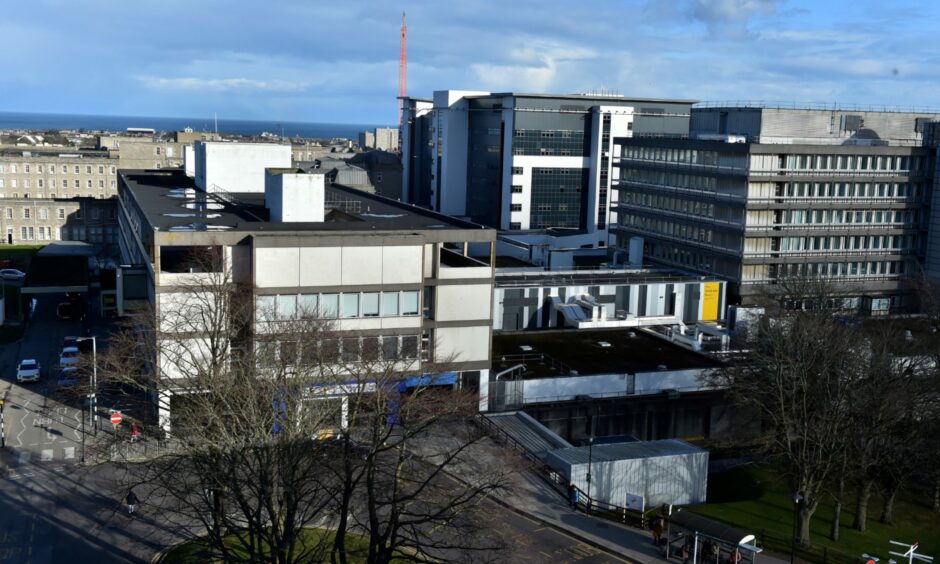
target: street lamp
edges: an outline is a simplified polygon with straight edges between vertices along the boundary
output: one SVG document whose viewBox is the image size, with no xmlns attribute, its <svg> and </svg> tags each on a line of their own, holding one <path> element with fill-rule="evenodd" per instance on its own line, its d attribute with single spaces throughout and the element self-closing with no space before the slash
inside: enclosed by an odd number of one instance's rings
<svg viewBox="0 0 940 564">
<path fill-rule="evenodd" d="M 802 492 L 795 492 L 792 497 L 795 509 L 794 514 L 794 522 L 792 539 L 790 564 L 793 564 L 795 555 L 797 535 L 797 531 L 799 515 L 802 503 L 805 501 Z"/>
<path fill-rule="evenodd" d="M 91 387 L 91 393 L 87 394 L 89 402 L 89 408 L 93 433 L 96 437 L 98 428 L 97 419 L 95 416 L 96 412 L 97 372 L 96 343 L 96 336 L 80 337 L 76 338 L 76 342 L 91 341 L 92 345 L 93 361 L 93 365 Z"/>
</svg>

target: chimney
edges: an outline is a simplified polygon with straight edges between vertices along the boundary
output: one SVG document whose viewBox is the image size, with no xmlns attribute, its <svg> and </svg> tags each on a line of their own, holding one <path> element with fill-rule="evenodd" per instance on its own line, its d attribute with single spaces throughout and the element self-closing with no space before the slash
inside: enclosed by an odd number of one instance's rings
<svg viewBox="0 0 940 564">
<path fill-rule="evenodd" d="M 270 222 L 323 222 L 325 213 L 324 175 L 320 173 L 305 173 L 298 169 L 288 168 L 267 168 L 265 172 L 264 192 L 265 196 L 265 205 L 270 214 Z"/>
</svg>

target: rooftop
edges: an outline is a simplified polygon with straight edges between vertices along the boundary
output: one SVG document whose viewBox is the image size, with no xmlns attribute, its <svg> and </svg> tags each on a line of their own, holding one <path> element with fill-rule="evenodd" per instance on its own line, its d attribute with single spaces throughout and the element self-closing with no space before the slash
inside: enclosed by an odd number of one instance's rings
<svg viewBox="0 0 940 564">
<path fill-rule="evenodd" d="M 0 156 L 42 158 L 42 157 L 105 158 L 112 158 L 117 159 L 117 157 L 112 157 L 108 150 L 92 150 L 75 148 L 33 147 L 21 147 L 0 147 Z"/>
<path fill-rule="evenodd" d="M 579 330 L 574 329 L 504 333 L 496 333 L 493 337 L 493 371 L 498 372 L 509 368 L 521 362 L 527 367 L 523 379 L 570 376 L 573 369 L 578 375 L 617 374 L 657 371 L 661 365 L 673 370 L 716 367 L 720 364 L 714 359 L 678 346 L 639 330 L 617 329 Z"/>
<path fill-rule="evenodd" d="M 666 439 L 668 440 L 644 441 L 639 441 L 623 443 L 594 445 L 589 453 L 589 447 L 580 447 L 564 448 L 552 451 L 551 455 L 570 464 L 587 464 L 590 459 L 593 463 L 625 460 L 705 453 L 705 450 L 678 439 Z"/>
<path fill-rule="evenodd" d="M 693 109 L 723 108 L 740 108 L 763 109 L 792 110 L 850 111 L 859 112 L 919 113 L 927 113 L 940 114 L 940 108 L 920 107 L 911 106 L 907 107 L 880 105 L 873 105 L 830 102 L 797 102 L 750 100 L 737 100 L 733 101 L 706 101 L 694 103 Z"/>
<path fill-rule="evenodd" d="M 120 170 L 122 190 L 126 187 L 140 207 L 152 227 L 159 231 L 267 231 L 284 232 L 307 231 L 347 231 L 464 229 L 485 230 L 483 226 L 354 189 L 334 185 L 325 187 L 326 217 L 324 222 L 297 222 L 283 223 L 270 221 L 263 193 L 205 193 L 195 187 L 194 180 L 180 170 L 163 169 L 159 170 Z"/>
</svg>

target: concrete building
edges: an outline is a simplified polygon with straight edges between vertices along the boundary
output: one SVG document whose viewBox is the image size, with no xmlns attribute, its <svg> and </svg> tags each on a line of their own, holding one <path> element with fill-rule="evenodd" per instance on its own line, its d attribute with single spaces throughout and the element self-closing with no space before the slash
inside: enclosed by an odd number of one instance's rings
<svg viewBox="0 0 940 564">
<path fill-rule="evenodd" d="M 287 145 L 264 143 L 200 142 L 194 144 L 194 175 L 195 185 L 204 192 L 213 193 L 264 192 L 265 182 L 264 172 L 266 168 L 287 168 L 291 166 L 291 147 Z"/>
<path fill-rule="evenodd" d="M 375 192 L 385 197 L 401 201 L 402 175 L 402 165 L 400 157 L 393 153 L 382 151 L 369 151 L 355 155 L 349 159 L 349 163 L 364 169 L 368 176 L 369 182 L 374 188 Z"/>
<path fill-rule="evenodd" d="M 80 241 L 93 244 L 97 247 L 98 254 L 111 254 L 111 251 L 116 251 L 117 233 L 116 203 L 114 199 L 104 199 L 81 197 L 67 199 L 61 198 L 28 199 L 22 198 L 5 198 L 0 201 L 0 232 L 3 238 L 2 243 L 7 245 L 26 244 L 42 244 L 55 241 Z"/>
<path fill-rule="evenodd" d="M 227 144 L 196 144 L 196 181 L 181 171 L 121 171 L 119 187 L 121 253 L 124 262 L 146 266 L 148 300 L 159 314 L 173 311 L 173 303 L 179 303 L 180 280 L 194 275 L 181 269 L 180 257 L 195 247 L 216 249 L 237 280 L 252 290 L 257 308 L 248 339 L 262 331 L 263 311 L 276 311 L 278 315 L 295 315 L 299 304 L 312 305 L 336 319 L 337 330 L 353 332 L 342 340 L 342 350 L 354 356 L 361 339 L 373 338 L 417 360 L 421 363 L 439 358 L 452 358 L 457 381 L 470 387 L 489 378 L 492 324 L 493 266 L 467 256 L 469 246 L 488 248 L 491 257 L 496 238 L 493 230 L 353 189 L 324 185 L 324 176 L 287 167 L 273 168 L 268 161 L 286 158 L 276 147 Z M 230 177 L 240 179 L 237 192 L 212 192 L 214 170 L 221 165 Z M 163 377 L 173 379 L 175 372 L 159 358 L 155 364 Z M 161 425 L 170 428 L 172 408 L 160 412 Z M 166 386 L 157 393 L 173 399 L 173 386 Z"/>
<path fill-rule="evenodd" d="M 918 270 L 924 250 L 935 150 L 924 146 L 923 128 L 940 114 L 860 109 L 815 109 L 701 105 L 692 110 L 689 139 L 617 139 L 612 158 L 618 166 L 615 239 L 617 249 L 625 254 L 632 238 L 642 237 L 644 258 L 659 263 L 729 280 L 732 302 L 749 302 L 786 277 L 821 277 L 838 283 L 845 291 L 846 305 L 875 314 L 910 308 L 908 278 Z"/>
<path fill-rule="evenodd" d="M 361 131 L 358 136 L 358 141 L 359 147 L 363 149 L 375 147 L 375 133 L 368 131 Z"/>
<path fill-rule="evenodd" d="M 390 152 L 395 152 L 399 151 L 399 132 L 397 128 L 376 128 L 373 135 L 374 141 L 372 148 L 379 150 Z"/>
<path fill-rule="evenodd" d="M 114 135 L 98 135 L 98 149 L 108 150 L 117 155 L 120 161 L 120 167 L 138 169 L 151 168 L 156 169 L 182 166 L 184 148 L 187 143 L 152 135 Z"/>
<path fill-rule="evenodd" d="M 600 249 L 608 246 L 607 227 L 612 221 L 609 204 L 616 192 L 612 184 L 613 139 L 623 137 L 675 137 L 687 134 L 690 101 L 642 99 L 608 95 L 556 95 L 454 91 L 437 91 L 432 100 L 404 99 L 403 164 L 403 197 L 405 201 L 488 225 L 519 242 L 548 233 L 565 239 L 547 245 Z"/>
</svg>

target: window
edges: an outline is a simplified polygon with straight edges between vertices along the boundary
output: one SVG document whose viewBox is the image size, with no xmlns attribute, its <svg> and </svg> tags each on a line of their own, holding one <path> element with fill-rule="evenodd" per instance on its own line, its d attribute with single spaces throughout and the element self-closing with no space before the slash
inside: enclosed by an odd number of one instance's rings
<svg viewBox="0 0 940 564">
<path fill-rule="evenodd" d="M 406 335 L 401 337 L 401 358 L 406 359 L 416 359 L 418 356 L 418 335 Z"/>
<path fill-rule="evenodd" d="M 11 173 L 17 173 L 17 165 L 15 164 L 11 164 Z"/>
<path fill-rule="evenodd" d="M 0 179 L 0 188 L 3 188 L 4 186 L 4 179 Z"/>
<path fill-rule="evenodd" d="M 382 292 L 382 316 L 399 316 L 399 292 Z"/>
<path fill-rule="evenodd" d="M 522 210 L 522 204 L 511 204 L 511 210 L 509 211 L 516 212 L 521 212 Z"/>
<path fill-rule="evenodd" d="M 24 167 L 24 172 L 26 173 L 30 173 L 30 166 L 29 164 L 25 164 Z"/>
<path fill-rule="evenodd" d="M 279 295 L 277 298 L 277 319 L 292 319 L 296 317 L 297 313 L 297 295 Z"/>
<path fill-rule="evenodd" d="M 111 166 L 110 169 L 110 174 L 115 174 L 116 170 L 115 166 Z"/>
<path fill-rule="evenodd" d="M 398 350 L 399 338 L 396 336 L 386 336 L 381 338 L 382 354 L 383 358 L 388 360 L 398 359 Z"/>
<path fill-rule="evenodd" d="M 105 188 L 105 184 L 104 180 L 100 180 L 99 179 L 98 184 L 99 189 L 103 189 Z"/>
<path fill-rule="evenodd" d="M 415 291 L 408 291 L 406 292 L 402 292 L 402 315 L 418 315 L 419 303 L 419 292 Z"/>
<path fill-rule="evenodd" d="M 5 215 L 6 219 L 13 219 L 13 209 L 11 208 L 6 208 Z"/>
<path fill-rule="evenodd" d="M 322 317 L 327 318 L 337 318 L 339 294 L 322 294 L 320 297 L 320 312 Z"/>
<path fill-rule="evenodd" d="M 521 222 L 510 222 L 509 230 L 521 230 Z"/>
<path fill-rule="evenodd" d="M 61 171 L 63 174 L 67 173 L 67 165 L 62 165 L 61 167 Z"/>
<path fill-rule="evenodd" d="M 104 174 L 104 167 L 103 165 L 99 165 L 98 168 L 98 174 Z"/>
<path fill-rule="evenodd" d="M 79 165 L 75 165 L 74 168 L 74 172 L 75 174 L 79 174 L 80 173 L 80 169 Z"/>
<path fill-rule="evenodd" d="M 259 321 L 269 321 L 275 318 L 276 296 L 258 296 L 256 300 L 256 315 Z"/>
<path fill-rule="evenodd" d="M 40 188 L 44 188 L 44 180 L 40 178 L 37 182 L 37 186 Z"/>
<path fill-rule="evenodd" d="M 523 167 L 512 167 L 512 174 L 515 175 L 519 175 L 523 174 Z"/>
<path fill-rule="evenodd" d="M 23 226 L 22 228 L 21 226 L 21 239 L 24 240 L 28 240 L 28 234 L 27 227 Z"/>
<path fill-rule="evenodd" d="M 39 211 L 39 218 L 42 220 L 47 220 L 48 218 L 48 209 L 46 208 L 41 208 Z"/>
<path fill-rule="evenodd" d="M 313 318 L 317 317 L 317 294 L 305 294 L 299 296 L 297 304 L 297 316 L 303 318 Z"/>
<path fill-rule="evenodd" d="M 520 185 L 512 185 L 511 188 L 511 193 L 522 193 L 524 188 Z"/>
<path fill-rule="evenodd" d="M 18 186 L 18 184 L 17 179 L 11 179 L 11 187 L 13 188 L 17 188 Z"/>
<path fill-rule="evenodd" d="M 358 317 L 359 313 L 359 293 L 342 293 L 340 316 L 344 318 L 349 318 Z"/>
<path fill-rule="evenodd" d="M 80 188 L 81 186 L 80 181 L 79 179 L 75 179 L 74 182 L 74 187 L 76 188 Z"/>
<path fill-rule="evenodd" d="M 62 208 L 58 208 L 57 211 L 57 215 L 58 219 L 62 220 L 65 219 L 65 210 Z"/>
<path fill-rule="evenodd" d="M 87 167 L 86 165 L 86 174 L 92 174 L 92 168 L 89 164 Z"/>
<path fill-rule="evenodd" d="M 31 182 L 28 178 L 24 180 L 24 188 L 30 188 L 31 186 Z"/>
<path fill-rule="evenodd" d="M 362 294 L 362 317 L 379 317 L 379 292 L 367 292 Z"/>
<path fill-rule="evenodd" d="M 90 179 L 89 178 L 86 182 L 86 187 L 88 188 L 92 188 L 92 180 Z"/>
<path fill-rule="evenodd" d="M 30 219 L 30 208 L 27 207 L 22 209 L 22 215 L 23 219 Z"/>
</svg>

